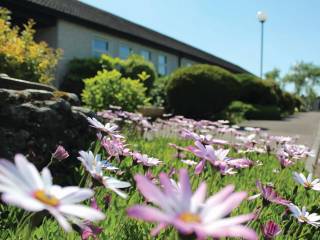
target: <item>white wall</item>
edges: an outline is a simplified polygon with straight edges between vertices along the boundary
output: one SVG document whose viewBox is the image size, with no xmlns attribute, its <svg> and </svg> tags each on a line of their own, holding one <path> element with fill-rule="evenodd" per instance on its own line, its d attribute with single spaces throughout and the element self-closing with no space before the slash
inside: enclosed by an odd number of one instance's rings
<svg viewBox="0 0 320 240">
<path fill-rule="evenodd" d="M 168 74 L 174 70 L 178 67 L 178 57 L 172 54 L 165 52 L 163 52 L 153 48 L 147 47 L 141 44 L 116 37 L 111 35 L 104 32 L 100 32 L 90 28 L 85 27 L 81 25 L 63 20 L 58 20 L 57 25 L 57 47 L 63 49 L 64 53 L 62 59 L 59 64 L 58 69 L 58 77 L 57 75 L 58 86 L 65 74 L 67 69 L 67 64 L 72 58 L 77 58 L 92 57 L 92 41 L 96 38 L 101 38 L 107 40 L 109 44 L 109 54 L 114 57 L 119 57 L 119 48 L 120 44 L 124 44 L 128 46 L 133 49 L 133 53 L 140 54 L 140 50 L 144 49 L 150 51 L 152 59 L 151 60 L 155 65 L 156 69 L 158 64 L 158 56 L 161 54 L 167 56 L 167 68 Z M 186 59 L 182 61 L 186 61 L 191 61 Z"/>
</svg>

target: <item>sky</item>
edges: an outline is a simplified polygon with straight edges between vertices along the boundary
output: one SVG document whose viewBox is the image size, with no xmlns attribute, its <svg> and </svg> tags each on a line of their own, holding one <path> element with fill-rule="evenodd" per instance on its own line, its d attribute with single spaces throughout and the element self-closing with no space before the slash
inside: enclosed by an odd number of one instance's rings
<svg viewBox="0 0 320 240">
<path fill-rule="evenodd" d="M 290 66 L 299 61 L 311 62 L 320 66 L 320 0 L 81 0 L 81 1 L 99 8 L 189 44 L 236 64 L 257 75 L 260 71 L 260 49 L 261 25 L 255 16 L 258 10 L 266 13 L 268 18 L 265 24 L 264 51 L 264 72 L 269 71 L 276 67 L 281 70 L 282 75 L 288 72 Z"/>
</svg>

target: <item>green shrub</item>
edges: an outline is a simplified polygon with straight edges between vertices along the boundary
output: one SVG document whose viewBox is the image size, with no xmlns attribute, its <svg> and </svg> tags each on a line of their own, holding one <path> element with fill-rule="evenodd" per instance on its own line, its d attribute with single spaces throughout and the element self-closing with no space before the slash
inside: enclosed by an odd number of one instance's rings
<svg viewBox="0 0 320 240">
<path fill-rule="evenodd" d="M 65 91 L 72 92 L 80 96 L 84 86 L 83 80 L 87 78 L 94 77 L 97 73 L 98 71 L 102 70 L 102 67 L 98 58 L 75 58 L 68 63 L 68 71 L 64 78 L 64 80 L 60 88 Z"/>
<path fill-rule="evenodd" d="M 34 28 L 35 22 L 31 20 L 21 28 L 13 27 L 10 21 L 11 19 L 10 12 L 6 9 L 0 7 L 0 73 L 5 73 L 12 77 L 22 79 L 29 81 L 38 82 L 48 84 L 54 79 L 55 68 L 62 53 L 61 49 L 55 50 L 51 48 L 44 42 L 35 42 L 34 38 L 35 32 Z"/>
<path fill-rule="evenodd" d="M 255 111 L 255 107 L 253 105 L 239 101 L 232 101 L 218 117 L 220 119 L 226 119 L 230 121 L 232 123 L 239 123 L 245 120 L 246 120 L 246 116 L 248 112 L 253 112 Z"/>
<path fill-rule="evenodd" d="M 144 71 L 149 77 L 144 83 L 144 84 L 147 89 L 149 93 L 150 91 L 156 78 L 156 71 L 154 65 L 150 62 L 146 60 L 142 57 L 138 55 L 130 55 L 128 59 L 122 61 L 121 66 L 121 72 L 124 77 L 127 77 L 132 79 L 136 79 L 138 78 L 138 74 L 140 74 Z"/>
<path fill-rule="evenodd" d="M 68 71 L 60 88 L 65 91 L 73 92 L 80 96 L 80 95 L 83 90 L 84 86 L 83 79 L 94 77 L 97 73 L 99 71 L 103 69 L 109 71 L 113 70 L 117 70 L 121 72 L 122 76 L 126 78 L 137 79 L 142 72 L 144 72 L 149 76 L 147 80 L 142 82 L 147 88 L 149 92 L 156 78 L 156 74 L 155 69 L 152 63 L 145 60 L 142 57 L 135 55 L 130 56 L 127 60 L 122 60 L 119 58 L 114 58 L 108 55 L 104 54 L 99 58 L 90 58 L 74 59 L 70 61 L 68 67 Z"/>
<path fill-rule="evenodd" d="M 121 106 L 124 110 L 129 111 L 135 111 L 139 105 L 144 105 L 148 104 L 148 100 L 145 94 L 146 89 L 140 81 L 122 77 L 121 73 L 116 70 L 110 71 L 104 70 L 99 72 L 95 77 L 86 79 L 84 81 L 85 87 L 82 94 L 82 101 L 88 106 L 92 109 L 96 111 L 105 109 L 112 105 Z"/>
<path fill-rule="evenodd" d="M 167 90 L 169 106 L 175 114 L 183 114 L 184 116 L 198 118 L 207 118 L 212 116 L 212 114 L 220 112 L 222 110 L 235 98 L 239 84 L 237 78 L 228 71 L 216 66 L 206 65 L 194 65 L 176 70 L 170 77 Z"/>
<path fill-rule="evenodd" d="M 169 80 L 169 76 L 164 76 L 156 79 L 150 93 L 151 101 L 151 103 L 155 106 L 162 107 L 166 107 L 167 105 L 167 87 Z"/>
<path fill-rule="evenodd" d="M 293 114 L 295 110 L 296 106 L 296 98 L 291 94 L 287 92 L 283 92 L 282 97 L 281 97 L 279 106 L 280 106 L 282 111 L 289 114 Z"/>
<path fill-rule="evenodd" d="M 258 78 L 253 75 L 247 74 L 238 74 L 237 76 L 240 81 L 240 94 L 238 99 L 243 102 L 252 103 L 250 104 L 271 105 L 277 105 L 279 100 L 278 92 L 275 90 L 275 86 L 268 80 L 262 80 Z"/>
<path fill-rule="evenodd" d="M 280 120 L 282 115 L 281 110 L 278 106 L 272 105 L 253 105 L 254 107 L 254 109 L 252 109 L 247 112 L 246 111 L 245 117 L 246 119 L 259 120 Z"/>
<path fill-rule="evenodd" d="M 102 54 L 99 62 L 103 69 L 110 71 L 115 69 L 117 70 L 121 70 L 123 64 L 123 60 L 122 60 L 119 58 L 114 58 L 106 54 Z"/>
<path fill-rule="evenodd" d="M 283 94 L 281 98 L 279 106 L 280 106 L 282 111 L 285 113 L 289 114 L 293 114 L 296 111 L 301 111 L 303 107 L 303 103 L 302 99 L 298 96 L 287 92 L 283 92 Z"/>
</svg>

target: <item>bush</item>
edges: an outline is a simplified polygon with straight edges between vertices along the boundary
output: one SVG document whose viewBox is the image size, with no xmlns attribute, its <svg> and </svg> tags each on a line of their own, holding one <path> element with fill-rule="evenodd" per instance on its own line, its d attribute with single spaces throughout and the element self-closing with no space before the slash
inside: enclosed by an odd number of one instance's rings
<svg viewBox="0 0 320 240">
<path fill-rule="evenodd" d="M 283 112 L 287 113 L 288 114 L 292 114 L 296 111 L 301 111 L 303 107 L 303 102 L 301 98 L 300 97 L 293 94 L 287 92 L 283 92 L 283 94 L 279 104 Z"/>
<path fill-rule="evenodd" d="M 232 101 L 218 116 L 218 118 L 222 119 L 226 119 L 230 121 L 232 123 L 239 123 L 245 120 L 277 120 L 281 119 L 282 115 L 281 109 L 277 106 L 273 105 L 254 105 L 249 103 L 245 103 L 240 101 Z"/>
<path fill-rule="evenodd" d="M 124 61 L 119 58 L 114 58 L 106 54 L 102 54 L 100 58 L 99 63 L 101 65 L 103 69 L 110 71 L 115 69 L 120 71 L 122 67 Z M 136 78 L 135 76 L 134 80 Z"/>
<path fill-rule="evenodd" d="M 149 76 L 147 80 L 142 82 L 147 88 L 149 92 L 156 78 L 155 69 L 152 63 L 145 60 L 142 57 L 135 55 L 130 56 L 127 60 L 122 60 L 118 58 L 114 58 L 108 55 L 104 54 L 99 58 L 89 58 L 75 59 L 71 60 L 68 67 L 68 71 L 61 86 L 62 90 L 71 92 L 75 93 L 80 96 L 80 95 L 83 90 L 84 86 L 83 79 L 94 77 L 97 73 L 99 71 L 103 69 L 109 71 L 113 70 L 117 70 L 121 72 L 122 76 L 126 78 L 137 79 L 142 72 L 144 72 Z"/>
<path fill-rule="evenodd" d="M 247 119 L 258 120 L 280 120 L 282 115 L 281 113 L 281 109 L 277 106 L 273 105 L 253 105 L 254 107 L 255 108 L 250 110 L 245 114 L 245 118 Z"/>
<path fill-rule="evenodd" d="M 246 116 L 248 112 L 253 112 L 255 111 L 255 107 L 253 105 L 239 101 L 232 101 L 221 114 L 219 114 L 218 118 L 222 119 L 226 119 L 235 124 L 235 123 L 239 123 L 245 120 L 246 120 Z"/>
<path fill-rule="evenodd" d="M 81 59 L 77 58 L 72 60 L 68 63 L 68 71 L 60 88 L 65 91 L 72 92 L 80 96 L 82 91 L 83 91 L 84 85 L 83 80 L 87 78 L 94 77 L 97 73 L 98 71 L 102 70 L 102 67 L 98 58 L 83 58 Z"/>
<path fill-rule="evenodd" d="M 92 109 L 96 111 L 102 110 L 107 108 L 111 105 L 121 106 L 123 110 L 130 111 L 135 111 L 139 105 L 144 105 L 148 104 L 148 100 L 145 94 L 146 89 L 143 85 L 139 80 L 133 80 L 129 78 L 124 78 L 119 71 L 115 70 L 110 71 L 104 70 L 99 72 L 95 77 L 84 80 L 85 87 L 82 94 L 82 101 L 88 106 Z"/>
<path fill-rule="evenodd" d="M 17 27 L 12 27 L 10 20 L 10 12 L 6 9 L 0 7 L 0 73 L 5 73 L 12 77 L 13 77 L 30 81 L 44 83 L 46 84 L 51 83 L 54 77 L 54 71 L 61 54 L 61 50 L 54 50 L 48 47 L 48 45 L 44 42 L 36 43 L 34 40 L 35 31 L 33 28 L 35 24 L 31 19 L 24 26 L 22 30 Z"/>
<path fill-rule="evenodd" d="M 169 80 L 169 76 L 164 76 L 156 79 L 150 93 L 151 101 L 151 103 L 155 106 L 162 107 L 166 107 L 167 105 L 167 87 Z"/>
<path fill-rule="evenodd" d="M 170 77 L 167 90 L 169 106 L 175 114 L 181 114 L 188 117 L 201 118 L 207 118 L 213 116 L 211 115 L 222 110 L 236 97 L 237 89 L 239 88 L 239 84 L 237 78 L 229 72 L 217 66 L 206 65 L 194 65 L 176 70 Z"/>
<path fill-rule="evenodd" d="M 133 79 L 137 79 L 138 78 L 138 74 L 140 74 L 144 71 L 149 77 L 144 83 L 144 84 L 147 89 L 149 93 L 150 91 L 156 78 L 156 71 L 154 65 L 150 62 L 146 60 L 142 57 L 138 55 L 132 55 L 127 59 L 121 62 L 121 72 L 123 75 L 125 77 Z"/>
<path fill-rule="evenodd" d="M 274 85 L 268 80 L 262 80 L 252 75 L 246 74 L 238 74 L 237 76 L 240 82 L 240 94 L 238 99 L 243 102 L 254 104 L 267 105 L 277 105 L 279 101 L 279 93 Z M 282 91 L 279 88 L 280 92 Z"/>
</svg>

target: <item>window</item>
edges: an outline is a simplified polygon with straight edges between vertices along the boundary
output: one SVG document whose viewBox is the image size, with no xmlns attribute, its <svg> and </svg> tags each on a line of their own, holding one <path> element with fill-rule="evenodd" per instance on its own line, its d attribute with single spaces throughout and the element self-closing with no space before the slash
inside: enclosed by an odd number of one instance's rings
<svg viewBox="0 0 320 240">
<path fill-rule="evenodd" d="M 122 59 L 127 59 L 132 52 L 132 49 L 125 45 L 120 45 L 119 52 L 119 57 Z"/>
<path fill-rule="evenodd" d="M 161 75 L 166 75 L 167 73 L 167 57 L 164 55 L 159 55 L 158 58 L 158 73 Z"/>
<path fill-rule="evenodd" d="M 141 50 L 140 55 L 146 60 L 150 61 L 151 59 L 151 52 L 147 50 Z"/>
<path fill-rule="evenodd" d="M 109 45 L 108 41 L 101 39 L 94 39 L 93 42 L 92 46 L 92 50 L 93 56 L 98 57 L 100 57 L 101 54 L 107 54 L 109 49 Z"/>
</svg>

